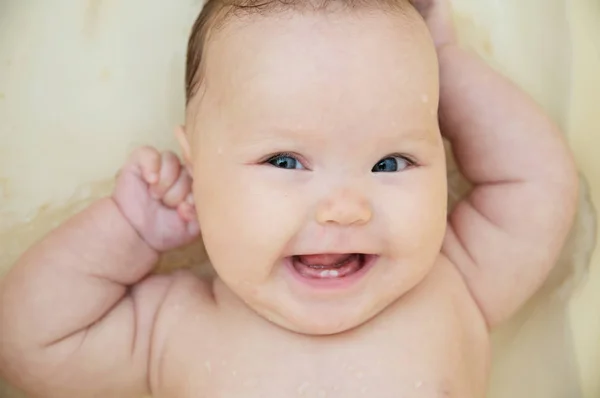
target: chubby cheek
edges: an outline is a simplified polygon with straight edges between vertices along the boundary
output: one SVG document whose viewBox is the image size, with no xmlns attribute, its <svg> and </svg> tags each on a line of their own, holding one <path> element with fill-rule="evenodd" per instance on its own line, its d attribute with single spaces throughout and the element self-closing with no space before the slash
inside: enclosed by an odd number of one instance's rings
<svg viewBox="0 0 600 398">
<path fill-rule="evenodd" d="M 388 199 L 384 210 L 390 233 L 392 256 L 411 265 L 411 269 L 418 273 L 423 269 L 428 269 L 439 254 L 446 228 L 446 205 L 447 201 L 445 184 L 445 180 L 437 181 L 433 178 L 427 178 L 410 185 L 395 195 L 395 200 Z"/>
<path fill-rule="evenodd" d="M 245 290 L 256 284 L 265 282 L 273 272 L 273 267 L 278 265 L 285 247 L 294 236 L 302 220 L 303 216 L 298 198 L 286 191 L 271 186 L 253 172 L 245 172 L 246 166 L 241 166 L 236 170 L 233 166 L 230 171 L 223 169 L 218 173 L 199 173 L 195 175 L 195 195 L 198 217 L 206 250 L 215 268 L 223 280 Z"/>
</svg>

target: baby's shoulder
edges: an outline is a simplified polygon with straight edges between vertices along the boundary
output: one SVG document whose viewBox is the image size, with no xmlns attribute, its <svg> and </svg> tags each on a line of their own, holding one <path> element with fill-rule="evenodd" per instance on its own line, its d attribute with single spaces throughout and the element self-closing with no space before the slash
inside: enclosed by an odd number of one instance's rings
<svg viewBox="0 0 600 398">
<path fill-rule="evenodd" d="M 163 295 L 156 314 L 155 325 L 157 342 L 169 339 L 173 330 L 176 330 L 183 320 L 191 318 L 196 319 L 203 318 L 204 323 L 209 323 L 213 317 L 216 308 L 211 280 L 199 277 L 190 270 L 182 269 L 173 272 L 167 275 L 159 275 L 158 278 L 164 278 L 168 280 L 169 284 Z"/>
<path fill-rule="evenodd" d="M 214 283 L 212 278 L 206 277 L 200 277 L 190 269 L 180 269 L 169 274 L 170 284 L 169 288 L 164 297 L 163 304 L 161 311 L 166 312 L 173 310 L 180 312 L 187 309 L 190 310 L 209 309 L 215 306 L 214 293 L 213 287 Z"/>
<path fill-rule="evenodd" d="M 187 320 L 191 319 L 200 320 L 206 324 L 210 324 L 216 308 L 215 301 L 213 296 L 212 281 L 209 279 L 200 278 L 190 270 L 186 269 L 182 269 L 171 272 L 167 275 L 158 275 L 157 278 L 164 278 L 169 281 L 168 286 L 163 295 L 156 314 L 155 323 L 154 343 L 161 345 L 172 337 L 175 331 Z"/>
<path fill-rule="evenodd" d="M 422 319 L 423 314 L 429 314 L 436 319 L 441 320 L 445 319 L 449 322 L 455 323 L 471 322 L 481 323 L 482 315 L 464 279 L 455 264 L 443 255 L 439 255 L 430 271 L 418 285 L 395 303 L 385 315 L 414 325 L 415 319 Z"/>
</svg>

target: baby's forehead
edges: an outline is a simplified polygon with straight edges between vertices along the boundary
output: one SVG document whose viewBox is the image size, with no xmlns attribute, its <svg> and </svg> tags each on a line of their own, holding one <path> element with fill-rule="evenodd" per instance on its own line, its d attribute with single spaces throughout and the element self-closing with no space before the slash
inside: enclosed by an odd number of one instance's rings
<svg viewBox="0 0 600 398">
<path fill-rule="evenodd" d="M 258 0 L 208 0 L 193 28 L 188 45 L 186 72 L 186 81 L 187 97 L 188 103 L 203 79 L 204 65 L 207 60 L 206 48 L 213 39 L 222 35 L 223 31 L 227 31 L 227 36 L 234 36 L 242 34 L 240 30 L 232 29 L 232 27 L 259 21 L 262 25 L 267 18 L 275 18 L 284 22 L 298 16 L 320 16 L 328 18 L 334 23 L 339 23 L 335 17 L 352 15 L 358 19 L 363 19 L 376 14 L 383 14 L 396 17 L 414 18 L 418 15 L 407 0 L 288 0 L 284 1 Z"/>
<path fill-rule="evenodd" d="M 401 123 L 401 119 L 420 113 L 424 101 L 435 105 L 437 98 L 437 60 L 434 49 L 428 49 L 426 36 L 414 31 L 410 25 L 403 27 L 383 26 L 385 19 L 374 18 L 356 23 L 353 17 L 341 18 L 304 18 L 300 16 L 287 19 L 267 18 L 259 23 L 228 27 L 207 46 L 202 96 L 204 101 L 210 101 L 214 112 L 226 112 L 230 117 L 241 118 L 253 123 L 265 119 L 284 119 L 281 123 L 286 125 L 302 123 L 308 118 L 332 118 L 326 112 L 334 113 L 350 121 L 360 115 L 367 115 L 387 123 Z"/>
</svg>

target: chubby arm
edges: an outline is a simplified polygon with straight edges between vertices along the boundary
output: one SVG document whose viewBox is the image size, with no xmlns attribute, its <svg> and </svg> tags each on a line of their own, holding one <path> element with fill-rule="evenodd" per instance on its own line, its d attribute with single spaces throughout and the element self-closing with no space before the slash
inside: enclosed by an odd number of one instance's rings
<svg viewBox="0 0 600 398">
<path fill-rule="evenodd" d="M 578 179 L 573 160 L 559 130 L 528 96 L 477 58 L 451 43 L 445 43 L 438 48 L 441 72 L 441 89 L 440 120 L 442 131 L 451 143 L 460 169 L 474 187 L 469 196 L 457 204 L 449 217 L 449 228 L 442 251 L 461 271 L 474 297 L 491 327 L 507 319 L 541 286 L 558 257 L 573 220 L 578 192 Z"/>
<path fill-rule="evenodd" d="M 196 235 L 196 231 L 174 211 L 142 194 L 149 189 L 141 178 L 143 166 L 160 170 L 160 155 L 147 148 L 136 154 L 119 178 L 114 196 L 100 200 L 54 231 L 25 254 L 2 281 L 0 288 L 0 371 L 8 380 L 34 396 L 53 397 L 84 397 L 89 396 L 134 397 L 148 393 L 148 369 L 152 332 L 157 313 L 170 284 L 168 276 L 147 276 L 153 268 L 166 240 L 162 237 L 157 238 L 156 216 L 170 222 L 174 238 L 169 238 L 168 244 L 184 243 Z M 170 165 L 171 171 L 160 176 L 160 196 L 176 200 L 171 184 L 183 194 L 180 179 L 170 176 L 174 167 Z M 181 206 L 180 213 L 191 213 L 190 207 Z"/>
<path fill-rule="evenodd" d="M 108 396 L 132 396 L 146 392 L 146 372 L 151 324 L 159 302 L 161 293 L 166 287 L 166 281 L 148 280 L 130 291 L 128 287 L 136 284 L 151 270 L 157 259 L 157 253 L 144 242 L 121 214 L 113 199 L 102 199 L 55 231 L 24 255 L 2 282 L 0 293 L 0 320 L 2 327 L 1 365 L 9 380 L 36 396 L 59 397 L 76 395 L 83 396 L 101 391 Z"/>
</svg>

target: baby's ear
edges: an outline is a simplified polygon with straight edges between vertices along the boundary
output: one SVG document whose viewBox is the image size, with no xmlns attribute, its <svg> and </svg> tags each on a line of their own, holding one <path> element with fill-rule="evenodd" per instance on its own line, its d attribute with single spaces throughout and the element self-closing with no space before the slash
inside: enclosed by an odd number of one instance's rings
<svg viewBox="0 0 600 398">
<path fill-rule="evenodd" d="M 189 174 L 192 175 L 192 164 L 191 153 L 190 140 L 189 136 L 186 131 L 185 126 L 180 125 L 175 128 L 175 135 L 180 147 L 183 157 L 184 164 Z"/>
</svg>

